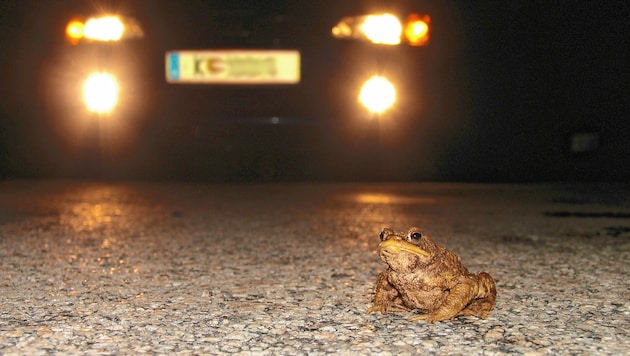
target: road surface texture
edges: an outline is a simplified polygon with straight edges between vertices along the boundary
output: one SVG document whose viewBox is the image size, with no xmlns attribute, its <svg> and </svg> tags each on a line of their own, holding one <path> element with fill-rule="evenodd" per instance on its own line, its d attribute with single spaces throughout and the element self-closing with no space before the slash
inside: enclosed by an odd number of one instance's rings
<svg viewBox="0 0 630 356">
<path fill-rule="evenodd" d="M 414 354 L 630 354 L 630 191 L 626 185 L 548 185 L 384 184 L 289 184 L 221 185 L 182 183 L 100 183 L 57 181 L 9 181 L 0 183 L 0 354 L 84 353 L 89 354 Z M 496 306 L 485 321 L 470 316 L 432 324 L 408 321 L 415 313 L 368 314 L 377 276 L 385 267 L 376 253 L 379 230 L 386 225 L 402 231 L 415 224 L 427 234 L 459 255 L 471 272 L 487 271 L 496 279 L 498 294 Z"/>
</svg>

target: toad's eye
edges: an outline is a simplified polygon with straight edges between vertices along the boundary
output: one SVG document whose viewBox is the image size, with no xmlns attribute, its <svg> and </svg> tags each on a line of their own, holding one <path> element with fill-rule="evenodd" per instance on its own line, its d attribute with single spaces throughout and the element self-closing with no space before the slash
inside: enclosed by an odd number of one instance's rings
<svg viewBox="0 0 630 356">
<path fill-rule="evenodd" d="M 417 241 L 421 239 L 422 237 L 422 233 L 420 232 L 412 232 L 409 236 L 411 240 Z"/>
<path fill-rule="evenodd" d="M 385 237 L 385 231 L 383 231 L 385 230 L 381 231 L 379 237 L 380 235 L 380 240 L 383 241 Z"/>
</svg>

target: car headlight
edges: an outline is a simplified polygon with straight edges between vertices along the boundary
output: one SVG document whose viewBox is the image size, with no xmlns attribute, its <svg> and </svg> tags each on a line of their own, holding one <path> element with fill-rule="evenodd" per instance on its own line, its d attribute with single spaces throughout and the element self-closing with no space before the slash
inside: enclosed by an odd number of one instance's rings
<svg viewBox="0 0 630 356">
<path fill-rule="evenodd" d="M 83 30 L 84 38 L 99 41 L 117 41 L 121 39 L 125 30 L 125 26 L 119 17 L 113 16 L 104 16 L 104 17 L 88 19 L 85 24 Z"/>
<path fill-rule="evenodd" d="M 390 45 L 398 45 L 403 41 L 408 44 L 414 46 L 423 46 L 429 43 L 430 25 L 430 17 L 427 15 L 413 14 L 409 15 L 405 21 L 401 21 L 397 16 L 387 13 L 382 14 L 372 14 L 360 16 L 346 17 L 342 18 L 331 30 L 333 37 L 340 39 L 353 39 L 364 40 L 375 44 Z"/>
<path fill-rule="evenodd" d="M 382 76 L 373 76 L 364 83 L 360 91 L 358 101 L 373 114 L 380 114 L 386 111 L 392 107 L 396 100 L 396 88 L 389 80 Z"/>
<path fill-rule="evenodd" d="M 367 15 L 360 25 L 359 31 L 363 33 L 366 38 L 373 43 L 378 44 L 394 45 L 399 44 L 402 32 L 402 25 L 396 16 L 389 14 L 384 14 L 380 15 Z"/>
<path fill-rule="evenodd" d="M 92 17 L 85 20 L 75 19 L 69 21 L 66 27 L 66 38 L 69 43 L 76 44 L 82 41 L 95 42 L 109 42 L 132 38 L 141 38 L 144 34 L 141 27 L 135 19 L 131 18 L 125 18 L 114 15 L 104 15 L 106 16 Z"/>
</svg>

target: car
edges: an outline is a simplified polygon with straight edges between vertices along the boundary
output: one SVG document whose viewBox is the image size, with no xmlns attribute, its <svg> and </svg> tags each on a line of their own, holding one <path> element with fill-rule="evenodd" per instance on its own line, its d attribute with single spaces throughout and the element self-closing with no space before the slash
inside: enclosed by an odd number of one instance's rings
<svg viewBox="0 0 630 356">
<path fill-rule="evenodd" d="M 39 24 L 24 35 L 47 43 L 38 60 L 36 110 L 45 123 L 40 135 L 46 136 L 40 148 L 48 154 L 39 169 L 61 176 L 151 177 L 217 180 L 265 180 L 378 178 L 398 169 L 395 164 L 407 160 L 407 154 L 387 155 L 413 147 L 419 123 L 431 116 L 430 93 L 432 70 L 440 63 L 433 49 L 431 10 L 421 1 L 203 1 L 138 0 L 119 3 L 72 1 L 29 9 L 30 20 Z"/>
</svg>

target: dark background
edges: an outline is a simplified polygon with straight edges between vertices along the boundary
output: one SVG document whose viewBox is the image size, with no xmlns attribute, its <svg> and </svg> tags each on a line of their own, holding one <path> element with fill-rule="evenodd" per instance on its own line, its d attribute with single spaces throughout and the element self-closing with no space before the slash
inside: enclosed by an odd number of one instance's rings
<svg viewBox="0 0 630 356">
<path fill-rule="evenodd" d="M 630 130 L 630 85 L 628 44 L 630 7 L 626 1 L 454 1 L 416 2 L 430 11 L 435 23 L 432 51 L 435 61 L 430 63 L 431 117 L 405 137 L 404 149 L 382 150 L 378 161 L 371 160 L 375 151 L 366 143 L 353 154 L 346 153 L 335 136 L 328 150 L 320 148 L 310 155 L 293 153 L 304 151 L 312 138 L 285 131 L 266 132 L 268 147 L 275 161 L 254 160 L 220 174 L 193 167 L 195 162 L 204 164 L 210 159 L 202 149 L 188 142 L 188 137 L 173 135 L 171 142 L 143 146 L 116 177 L 128 179 L 246 180 L 429 180 L 508 182 L 541 181 L 627 181 L 630 176 L 630 148 L 627 137 Z M 42 108 L 37 98 L 42 95 L 40 76 L 47 63 L 51 49 L 62 41 L 63 22 L 76 11 L 72 6 L 114 3 L 91 1 L 71 2 L 17 0 L 0 2 L 0 175 L 7 178 L 36 177 L 74 177 L 77 173 L 59 169 L 68 161 L 51 134 L 51 126 L 42 117 Z M 599 136 L 599 146 L 588 152 L 571 152 L 571 136 L 582 131 Z M 156 120 L 137 126 L 148 138 L 166 129 L 176 114 L 154 113 Z M 174 8 L 153 7 L 154 11 L 179 11 L 182 23 L 186 22 L 186 6 L 195 1 L 182 1 Z M 276 165 L 283 167 L 269 174 L 247 169 L 256 166 Z M 311 135 L 321 135 L 327 128 L 310 128 Z M 278 140 L 285 140 L 293 149 L 278 148 Z M 330 13 L 342 10 L 341 2 L 335 1 Z M 357 164 L 357 170 L 346 170 L 348 160 Z M 245 148 L 251 137 L 236 145 Z M 255 130 L 245 124 L 241 131 Z M 52 28 L 60 28 L 60 33 L 50 33 Z M 210 162 L 214 167 L 222 167 L 220 162 Z M 203 122 L 194 129 L 203 131 Z M 323 166 L 322 161 L 335 162 Z M 252 131 L 250 135 L 263 137 Z"/>
</svg>

